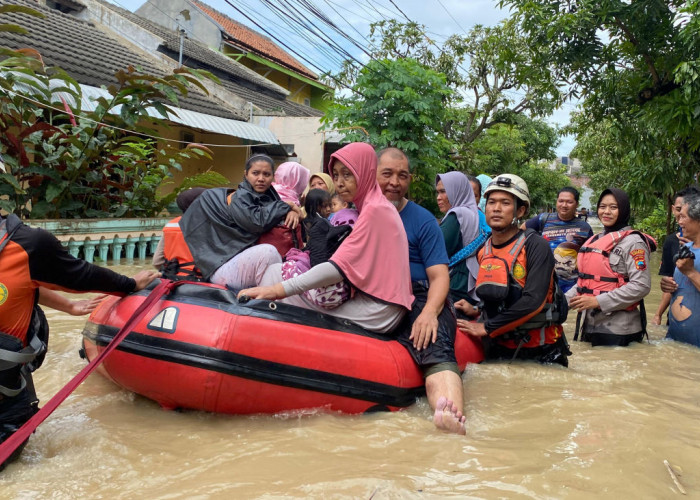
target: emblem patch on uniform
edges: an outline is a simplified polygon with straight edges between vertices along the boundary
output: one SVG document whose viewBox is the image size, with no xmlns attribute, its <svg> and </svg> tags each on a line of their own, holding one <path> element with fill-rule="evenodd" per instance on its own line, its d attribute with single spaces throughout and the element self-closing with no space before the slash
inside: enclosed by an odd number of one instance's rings
<svg viewBox="0 0 700 500">
<path fill-rule="evenodd" d="M 499 269 L 503 266 L 496 265 L 489 263 L 487 264 L 481 265 L 481 268 L 487 271 L 490 271 Z"/>
<path fill-rule="evenodd" d="M 635 265 L 636 269 L 641 271 L 646 270 L 647 266 L 645 256 L 645 251 L 642 249 L 635 249 L 630 252 L 630 256 L 633 258 Z"/>
<path fill-rule="evenodd" d="M 520 279 L 524 278 L 526 274 L 526 270 L 525 269 L 520 263 L 516 262 L 513 268 L 513 275 L 516 279 Z"/>
<path fill-rule="evenodd" d="M 0 283 L 0 305 L 1 305 L 7 300 L 9 293 L 8 289 L 7 288 L 4 284 Z"/>
</svg>

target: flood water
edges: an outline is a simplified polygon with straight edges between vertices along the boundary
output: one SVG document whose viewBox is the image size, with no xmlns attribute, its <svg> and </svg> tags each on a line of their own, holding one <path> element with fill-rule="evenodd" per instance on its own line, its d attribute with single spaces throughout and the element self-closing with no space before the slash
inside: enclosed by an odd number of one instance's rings
<svg viewBox="0 0 700 500">
<path fill-rule="evenodd" d="M 48 498 L 196 498 L 372 498 L 376 499 L 433 498 L 673 498 L 682 496 L 664 464 L 665 459 L 674 467 L 689 498 L 700 498 L 700 349 L 663 340 L 664 328 L 650 325 L 651 342 L 626 348 L 596 348 L 573 342 L 569 369 L 531 364 L 486 364 L 470 366 L 463 376 L 467 422 L 467 437 L 442 434 L 434 429 L 426 399 L 403 412 L 356 416 L 310 412 L 270 416 L 231 416 L 193 412 L 168 412 L 148 400 L 121 389 L 94 373 L 37 429 L 19 461 L 0 473 L 0 497 L 23 499 Z M 49 356 L 35 378 L 40 399 L 45 402 L 86 364 L 78 356 L 84 319 L 48 310 L 52 331 Z M 657 276 L 646 306 L 651 319 L 660 298 Z M 114 266 L 115 270 L 130 274 L 144 266 Z M 566 330 L 571 340 L 574 325 L 570 322 Z M 658 252 L 650 268 L 658 269 Z"/>
</svg>

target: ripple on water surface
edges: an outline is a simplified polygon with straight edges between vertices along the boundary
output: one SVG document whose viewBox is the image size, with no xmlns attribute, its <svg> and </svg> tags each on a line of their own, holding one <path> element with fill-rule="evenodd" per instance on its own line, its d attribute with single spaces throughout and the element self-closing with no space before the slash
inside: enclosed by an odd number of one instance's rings
<svg viewBox="0 0 700 500">
<path fill-rule="evenodd" d="M 677 492 L 662 461 L 668 460 L 680 473 L 689 498 L 700 498 L 700 479 L 696 468 L 700 460 L 700 349 L 662 340 L 663 328 L 651 327 L 652 342 L 625 348 L 595 348 L 574 342 L 570 368 L 504 363 L 471 366 L 464 375 L 467 437 L 447 435 L 433 430 L 431 411 L 424 399 L 402 413 L 347 416 L 313 410 L 274 416 L 235 416 L 163 411 L 154 403 L 119 388 L 97 374 L 90 377 L 33 435 L 19 463 L 0 474 L 2 498 L 320 498 L 576 498 L 668 498 Z M 85 365 L 77 355 L 84 319 L 53 312 L 48 314 L 52 327 L 50 353 L 36 377 L 41 399 L 45 401 Z M 654 293 L 646 308 L 654 312 L 660 294 Z M 137 268 L 121 266 L 117 269 L 132 274 Z M 567 334 L 571 339 L 573 324 L 567 324 Z"/>
</svg>

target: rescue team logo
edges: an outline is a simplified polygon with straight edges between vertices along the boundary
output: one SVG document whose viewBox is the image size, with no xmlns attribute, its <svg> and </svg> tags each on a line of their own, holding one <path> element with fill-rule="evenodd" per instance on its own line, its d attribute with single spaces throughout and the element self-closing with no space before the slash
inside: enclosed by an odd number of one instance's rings
<svg viewBox="0 0 700 500">
<path fill-rule="evenodd" d="M 483 269 L 490 272 L 490 271 L 497 270 L 502 268 L 502 266 L 489 263 L 488 264 L 484 264 L 480 266 Z"/>
<path fill-rule="evenodd" d="M 521 279 L 525 277 L 526 273 L 525 269 L 521 264 L 516 262 L 513 268 L 513 277 L 517 279 Z"/>
<path fill-rule="evenodd" d="M 7 299 L 9 295 L 9 292 L 6 286 L 2 283 L 0 283 L 0 305 L 2 305 Z"/>
<path fill-rule="evenodd" d="M 632 257 L 635 264 L 636 269 L 642 271 L 646 270 L 647 267 L 645 257 L 645 251 L 642 249 L 635 249 L 630 252 L 630 256 Z"/>
</svg>

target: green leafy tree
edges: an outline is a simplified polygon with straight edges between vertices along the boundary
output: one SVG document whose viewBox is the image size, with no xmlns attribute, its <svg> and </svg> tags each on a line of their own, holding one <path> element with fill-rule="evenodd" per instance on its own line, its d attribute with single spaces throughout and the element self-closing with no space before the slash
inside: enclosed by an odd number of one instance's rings
<svg viewBox="0 0 700 500">
<path fill-rule="evenodd" d="M 513 9 L 541 63 L 560 68 L 561 84 L 568 85 L 567 95 L 583 99 L 582 109 L 570 128 L 578 136 L 578 146 L 573 154 L 582 159 L 586 170 L 598 188 L 614 185 L 625 188 L 636 206 L 647 211 L 653 209 L 660 197 L 668 203 L 667 226 L 671 224 L 670 203 L 673 192 L 690 183 L 700 169 L 700 128 L 696 125 L 700 114 L 700 20 L 700 3 L 696 0 L 641 0 L 630 2 L 619 0 L 603 0 L 596 2 L 541 0 L 505 0 L 500 4 Z"/>
<path fill-rule="evenodd" d="M 362 97 L 361 101 L 352 96 L 336 98 L 324 118 L 325 123 L 341 127 L 353 125 L 354 129 L 344 132 L 347 141 L 366 140 L 365 131 L 369 134 L 370 142 L 377 148 L 392 146 L 400 148 L 411 158 L 414 168 L 413 197 L 425 202 L 434 203 L 434 175 L 440 170 L 447 170 L 453 167 L 450 157 L 455 145 L 442 132 L 442 128 L 449 115 L 449 110 L 443 104 L 452 92 L 447 86 L 444 75 L 425 67 L 413 59 L 395 59 L 372 60 L 357 73 L 354 91 Z"/>
<path fill-rule="evenodd" d="M 534 63 L 533 55 L 515 22 L 506 21 L 494 27 L 475 26 L 467 36 L 452 36 L 440 48 L 431 40 L 422 25 L 389 20 L 371 25 L 370 41 L 375 50 L 369 63 L 361 68 L 350 60 L 336 77 L 352 88 L 353 96 L 337 96 L 327 113 L 324 124 L 326 128 L 363 127 L 369 134 L 368 141 L 379 147 L 394 146 L 403 149 L 412 157 L 415 168 L 412 197 L 429 208 L 434 208 L 434 176 L 436 172 L 452 169 L 467 170 L 473 169 L 472 159 L 489 154 L 478 151 L 477 142 L 486 131 L 499 125 L 520 126 L 514 116 L 546 116 L 557 106 L 561 97 L 550 68 Z M 364 139 L 358 132 L 345 134 L 347 140 Z M 526 144 L 525 149 L 537 149 L 534 145 Z"/>
<path fill-rule="evenodd" d="M 558 191 L 563 187 L 570 184 L 569 178 L 565 175 L 563 166 L 552 171 L 548 166 L 555 157 L 555 149 L 560 141 L 558 131 L 541 120 L 534 120 L 522 115 L 511 115 L 512 123 L 502 123 L 488 129 L 475 140 L 464 162 L 470 172 L 484 173 L 492 177 L 504 173 L 513 173 L 523 178 L 529 187 L 531 202 L 531 208 L 533 212 L 555 203 Z"/>
<path fill-rule="evenodd" d="M 60 68 L 45 67 L 39 53 L 32 49 L 16 51 L 0 48 L 0 112 L 0 147 L 7 171 L 0 174 L 0 209 L 30 218 L 149 216 L 159 214 L 179 191 L 165 197 L 158 196 L 158 190 L 187 159 L 212 157 L 207 149 L 194 145 L 185 149 L 167 148 L 150 138 L 157 124 L 167 126 L 165 119 L 180 96 L 186 96 L 189 86 L 194 85 L 206 90 L 198 79 L 209 75 L 203 72 L 179 72 L 162 77 L 143 74 L 131 67 L 116 74 L 118 84 L 108 87 L 109 97 L 97 98 L 94 110 L 81 110 L 82 97 L 79 84 Z M 222 178 L 209 173 L 200 179 L 203 186 L 220 185 Z M 0 12 L 19 12 L 37 15 L 36 11 L 16 6 L 1 6 Z M 0 29 L 22 33 L 24 28 L 2 23 Z M 59 93 L 66 95 L 73 103 L 72 107 Z"/>
</svg>

